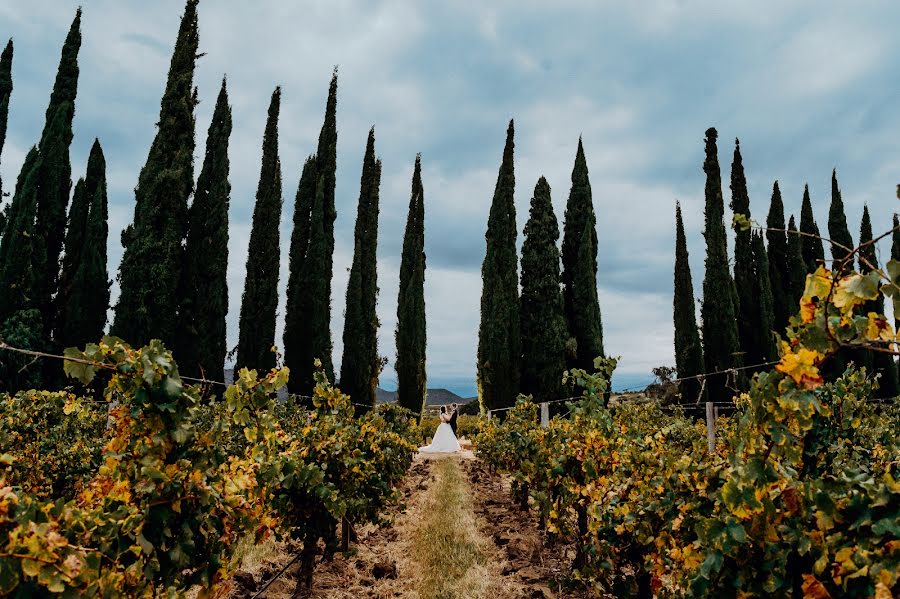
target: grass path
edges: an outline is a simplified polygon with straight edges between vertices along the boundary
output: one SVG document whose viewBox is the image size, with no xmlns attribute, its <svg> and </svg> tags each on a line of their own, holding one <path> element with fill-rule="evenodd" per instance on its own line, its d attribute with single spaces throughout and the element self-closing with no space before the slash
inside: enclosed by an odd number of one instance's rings
<svg viewBox="0 0 900 599">
<path fill-rule="evenodd" d="M 491 583 L 491 578 L 488 561 L 490 547 L 488 541 L 479 533 L 470 494 L 470 487 L 457 459 L 439 459 L 432 462 L 434 481 L 427 489 L 418 510 L 420 519 L 416 528 L 411 531 L 410 550 L 416 576 L 418 596 L 422 599 L 475 599 L 486 596 Z"/>
<path fill-rule="evenodd" d="M 401 488 L 406 501 L 386 512 L 392 523 L 385 528 L 369 525 L 358 529 L 359 538 L 348 554 L 338 554 L 318 566 L 314 578 L 313 598 L 318 599 L 477 599 L 567 598 L 571 595 L 552 593 L 545 584 L 551 573 L 541 554 L 541 541 L 530 516 L 509 501 L 508 487 L 483 469 L 469 450 L 456 455 L 418 456 Z M 253 588 L 239 584 L 228 599 L 246 598 L 260 584 L 290 560 L 295 550 L 271 542 L 246 552 L 242 571 L 254 581 Z M 264 599 L 288 599 L 295 584 L 295 569 L 290 569 L 263 594 Z"/>
</svg>

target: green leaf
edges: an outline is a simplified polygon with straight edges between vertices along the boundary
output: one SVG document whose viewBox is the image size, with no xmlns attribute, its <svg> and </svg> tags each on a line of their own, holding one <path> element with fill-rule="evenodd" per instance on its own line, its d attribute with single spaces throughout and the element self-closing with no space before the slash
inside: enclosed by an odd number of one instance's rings
<svg viewBox="0 0 900 599">
<path fill-rule="evenodd" d="M 714 551 L 707 555 L 707 556 L 700 568 L 700 574 L 705 578 L 709 579 L 711 574 L 717 573 L 721 569 L 724 560 L 722 553 L 718 551 Z"/>
<path fill-rule="evenodd" d="M 86 360 L 86 356 L 76 347 L 72 347 L 64 349 L 64 356 L 69 359 L 65 360 L 63 366 L 65 374 L 70 377 L 80 381 L 84 385 L 90 384 L 94 377 L 96 372 L 96 367 L 91 364 L 86 364 L 82 362 L 77 362 L 70 360 L 73 359 Z"/>
<path fill-rule="evenodd" d="M 883 535 L 888 532 L 895 537 L 900 537 L 900 523 L 899 519 L 887 517 L 873 523 L 872 530 L 876 535 Z"/>
<path fill-rule="evenodd" d="M 5 595 L 9 594 L 19 585 L 19 578 L 18 571 L 13 560 L 6 558 L 0 558 L 0 595 Z"/>
<path fill-rule="evenodd" d="M 743 543 L 746 539 L 746 532 L 742 524 L 735 522 L 731 522 L 726 525 L 726 530 L 728 534 L 735 542 L 739 543 Z"/>
</svg>

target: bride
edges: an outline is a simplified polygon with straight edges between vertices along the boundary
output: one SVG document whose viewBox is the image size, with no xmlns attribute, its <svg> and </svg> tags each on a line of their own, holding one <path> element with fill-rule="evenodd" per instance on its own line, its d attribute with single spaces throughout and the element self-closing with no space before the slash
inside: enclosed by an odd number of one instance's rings
<svg viewBox="0 0 900 599">
<path fill-rule="evenodd" d="M 442 406 L 440 416 L 441 423 L 439 425 L 430 444 L 419 449 L 420 453 L 451 453 L 460 451 L 460 445 L 449 423 L 451 419 L 451 415 L 447 413 L 445 406 Z"/>
</svg>

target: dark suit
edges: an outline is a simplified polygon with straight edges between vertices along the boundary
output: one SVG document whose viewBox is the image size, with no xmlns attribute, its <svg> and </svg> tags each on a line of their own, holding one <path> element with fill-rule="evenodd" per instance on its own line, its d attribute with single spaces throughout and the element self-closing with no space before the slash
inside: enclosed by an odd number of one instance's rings
<svg viewBox="0 0 900 599">
<path fill-rule="evenodd" d="M 457 435 L 457 424 L 458 410 L 453 410 L 450 419 L 449 423 L 453 431 L 454 435 Z"/>
</svg>

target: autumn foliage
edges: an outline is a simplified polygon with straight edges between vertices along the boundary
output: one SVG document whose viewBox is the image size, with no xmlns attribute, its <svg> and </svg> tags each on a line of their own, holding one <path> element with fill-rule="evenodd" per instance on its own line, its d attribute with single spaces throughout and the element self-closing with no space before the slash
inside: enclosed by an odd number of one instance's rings
<svg viewBox="0 0 900 599">
<path fill-rule="evenodd" d="M 871 402 L 874 380 L 853 367 L 832 383 L 823 382 L 820 365 L 842 347 L 863 346 L 874 351 L 896 351 L 897 336 L 891 323 L 882 315 L 863 309 L 882 294 L 900 303 L 900 262 L 890 261 L 885 269 L 863 274 L 819 268 L 808 277 L 799 312 L 792 320 L 780 345 L 780 361 L 772 371 L 756 375 L 748 392 L 735 398 L 736 414 L 720 420 L 715 453 L 707 453 L 705 425 L 652 403 L 611 405 L 604 399 L 614 361 L 597 360 L 598 374 L 572 370 L 567 377 L 585 390 L 582 400 L 571 403 L 569 418 L 554 418 L 545 429 L 536 424 L 537 407 L 524 397 L 501 424 L 491 420 L 477 439 L 477 452 L 489 464 L 512 475 L 514 491 L 525 504 L 530 498 L 550 536 L 572 539 L 578 552 L 573 567 L 575 578 L 593 588 L 620 596 L 658 597 L 891 597 L 900 592 L 900 451 L 900 412 L 896 405 Z"/>
</svg>

